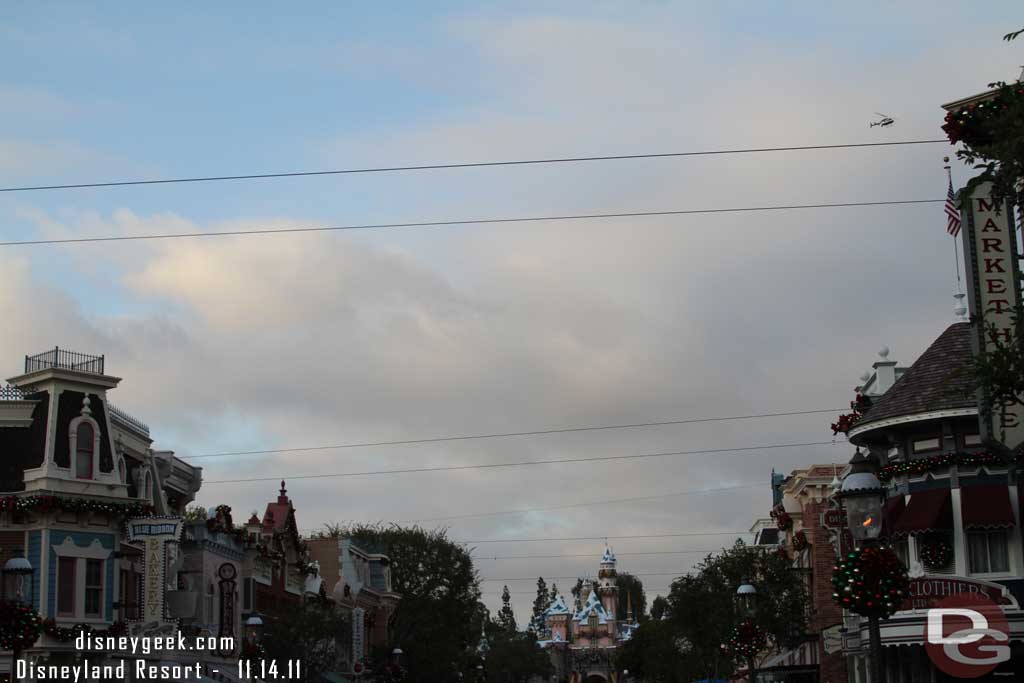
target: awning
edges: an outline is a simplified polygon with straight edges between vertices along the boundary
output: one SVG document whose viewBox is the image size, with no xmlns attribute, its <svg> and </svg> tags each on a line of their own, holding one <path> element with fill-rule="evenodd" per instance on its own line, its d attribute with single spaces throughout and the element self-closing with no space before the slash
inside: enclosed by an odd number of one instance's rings
<svg viewBox="0 0 1024 683">
<path fill-rule="evenodd" d="M 1014 527 L 1014 517 L 1009 496 L 1009 488 L 1005 485 L 990 485 L 986 486 L 972 486 L 961 489 L 962 503 L 962 516 L 965 529 L 1008 529 Z"/>
<path fill-rule="evenodd" d="M 903 495 L 898 494 L 886 500 L 883 515 L 882 535 L 886 536 L 894 534 L 896 529 L 896 524 L 906 507 Z"/>
<path fill-rule="evenodd" d="M 924 533 L 934 531 L 949 531 L 953 529 L 950 489 L 934 489 L 912 493 L 904 511 L 899 517 L 894 525 L 893 532 L 898 535 Z"/>
</svg>

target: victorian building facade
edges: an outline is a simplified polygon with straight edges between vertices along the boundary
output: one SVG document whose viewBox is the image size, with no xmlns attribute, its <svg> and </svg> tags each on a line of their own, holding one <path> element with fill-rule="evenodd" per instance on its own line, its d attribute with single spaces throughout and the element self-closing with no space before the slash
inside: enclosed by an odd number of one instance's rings
<svg viewBox="0 0 1024 683">
<path fill-rule="evenodd" d="M 108 395 L 122 380 L 105 373 L 105 358 L 57 349 L 24 358 L 24 373 L 9 379 L 10 384 L 0 392 L 0 561 L 23 556 L 31 566 L 19 597 L 30 605 L 45 622 L 41 637 L 21 654 L 26 661 L 58 664 L 75 660 L 73 638 L 82 625 L 97 634 L 120 632 L 124 620 L 137 618 L 146 595 L 140 579 L 144 562 L 140 546 L 128 542 L 123 532 L 126 518 L 154 515 L 174 515 L 193 499 L 201 483 L 201 471 L 166 451 L 153 450 L 148 426 L 109 404 Z M 11 657 L 0 657 L 0 673 L 9 670 Z"/>
</svg>

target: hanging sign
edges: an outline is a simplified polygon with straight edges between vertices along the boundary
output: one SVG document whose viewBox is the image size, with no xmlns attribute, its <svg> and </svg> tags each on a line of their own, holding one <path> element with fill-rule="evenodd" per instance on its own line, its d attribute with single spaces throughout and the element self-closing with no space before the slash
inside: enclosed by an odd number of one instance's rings
<svg viewBox="0 0 1024 683">
<path fill-rule="evenodd" d="M 966 217 L 966 229 L 962 231 L 969 298 L 969 308 L 974 328 L 973 349 L 975 353 L 994 350 L 997 343 L 1008 343 L 1014 340 L 1012 317 L 1014 310 L 1021 302 L 1018 250 L 1014 222 L 1014 208 L 1008 201 L 998 205 L 991 197 L 991 183 L 982 183 L 971 194 L 962 198 L 962 210 Z M 994 406 L 991 415 L 982 420 L 982 436 L 990 436 L 1012 448 L 1024 442 L 1024 406 Z"/>
<path fill-rule="evenodd" d="M 236 599 L 235 595 L 237 570 L 232 563 L 227 562 L 220 565 L 218 569 L 220 596 L 220 622 L 218 636 L 218 643 L 234 642 L 235 609 Z M 224 658 L 233 654 L 233 649 L 220 649 L 217 653 Z"/>
<path fill-rule="evenodd" d="M 174 631 L 175 624 L 165 620 L 165 593 L 166 547 L 168 543 L 178 542 L 183 524 L 180 518 L 163 518 L 151 517 L 130 519 L 127 523 L 128 538 L 130 542 L 142 544 L 144 555 L 143 592 L 143 608 L 141 614 L 141 621 L 130 625 L 129 630 L 133 636 L 144 632 L 149 635 Z"/>
<path fill-rule="evenodd" d="M 352 640 L 353 662 L 361 662 L 364 656 L 364 650 L 365 628 L 364 619 L 365 609 L 357 607 L 351 611 L 352 623 Z"/>
</svg>

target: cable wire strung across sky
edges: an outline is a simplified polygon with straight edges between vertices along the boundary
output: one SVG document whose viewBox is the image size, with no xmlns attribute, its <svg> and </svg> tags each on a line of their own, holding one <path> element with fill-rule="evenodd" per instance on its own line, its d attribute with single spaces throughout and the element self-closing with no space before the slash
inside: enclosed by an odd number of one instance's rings
<svg viewBox="0 0 1024 683">
<path fill-rule="evenodd" d="M 16 192 L 151 185 L 301 177 L 456 169 L 607 161 L 758 153 L 863 148 L 948 143 L 948 140 L 916 140 L 884 142 L 774 147 L 640 154 L 592 156 L 462 163 L 449 163 L 311 171 L 173 178 L 165 179 L 135 180 L 11 187 L 0 188 L 0 192 Z"/>
<path fill-rule="evenodd" d="M 848 445 L 844 442 L 820 441 L 815 442 L 763 445 L 743 447 L 666 452 L 609 456 L 601 456 L 485 464 L 474 464 L 356 472 L 297 475 L 292 474 L 261 477 L 204 481 L 204 484 L 225 484 L 276 481 L 339 478 L 366 476 L 487 469 L 570 463 L 642 459 L 687 455 L 740 452 L 797 447 Z"/>
<path fill-rule="evenodd" d="M 201 232 L 99 236 L 93 237 L 45 239 L 0 242 L 0 247 L 27 246 L 173 239 L 303 233 L 312 233 L 418 227 L 422 228 L 560 221 L 668 216 L 817 209 L 945 203 L 946 198 L 936 199 L 896 200 L 765 206 L 605 213 L 478 219 L 427 221 L 396 223 L 360 224 L 333 226 L 255 229 Z"/>
<path fill-rule="evenodd" d="M 617 424 L 580 427 L 557 428 L 540 430 L 469 435 L 461 435 L 400 440 L 325 445 L 244 451 L 221 452 L 188 456 L 178 456 L 184 459 L 192 459 L 270 454 L 370 447 L 404 445 L 528 436 L 652 427 L 738 420 L 830 413 L 843 410 L 843 408 L 793 411 L 732 416 L 722 416 L 636 423 Z"/>
</svg>

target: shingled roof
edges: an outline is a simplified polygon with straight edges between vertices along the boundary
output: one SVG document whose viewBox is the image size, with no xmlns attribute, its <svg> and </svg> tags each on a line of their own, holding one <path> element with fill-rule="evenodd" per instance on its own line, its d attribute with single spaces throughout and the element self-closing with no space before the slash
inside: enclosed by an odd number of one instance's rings
<svg viewBox="0 0 1024 683">
<path fill-rule="evenodd" d="M 970 371 L 971 349 L 970 339 L 971 327 L 969 323 L 955 323 L 946 329 L 885 394 L 875 400 L 873 405 L 855 427 L 859 432 L 865 426 L 878 421 L 922 413 L 944 410 L 976 407 L 974 378 Z"/>
</svg>

